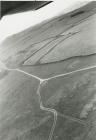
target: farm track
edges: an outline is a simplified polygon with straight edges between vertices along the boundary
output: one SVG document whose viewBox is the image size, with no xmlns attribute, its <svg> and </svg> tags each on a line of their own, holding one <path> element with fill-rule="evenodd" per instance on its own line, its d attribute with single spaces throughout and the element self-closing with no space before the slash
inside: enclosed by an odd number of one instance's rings
<svg viewBox="0 0 96 140">
<path fill-rule="evenodd" d="M 55 128 L 57 120 L 57 116 L 62 116 L 62 117 L 72 121 L 77 122 L 80 124 L 86 125 L 87 124 L 83 121 L 74 117 L 69 117 L 71 116 L 64 115 L 58 112 L 54 109 L 45 107 L 43 105 L 42 99 L 41 98 L 40 89 L 43 83 L 44 85 L 44 82 L 47 82 L 52 79 L 56 79 L 56 78 L 72 74 L 79 72 L 88 70 L 96 68 L 96 65 L 87 67 L 85 68 L 80 69 L 66 73 L 57 75 L 49 78 L 43 79 L 39 77 L 36 76 L 24 71 L 17 68 L 18 69 L 12 69 L 8 68 L 3 64 L 5 70 L 12 71 L 16 71 L 24 74 L 36 79 L 40 81 L 37 91 L 38 99 L 39 100 L 40 108 L 41 110 L 53 113 L 54 117 L 53 125 L 52 126 L 49 136 L 48 140 L 52 140 L 52 138 Z"/>
</svg>

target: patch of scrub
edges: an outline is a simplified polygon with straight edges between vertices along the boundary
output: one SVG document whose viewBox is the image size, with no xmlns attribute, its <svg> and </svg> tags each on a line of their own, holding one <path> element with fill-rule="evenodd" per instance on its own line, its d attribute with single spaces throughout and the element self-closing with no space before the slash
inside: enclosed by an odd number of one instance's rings
<svg viewBox="0 0 96 140">
<path fill-rule="evenodd" d="M 94 95 L 93 99 L 91 99 L 89 103 L 85 105 L 83 109 L 80 114 L 80 118 L 87 118 L 88 114 L 92 111 L 96 110 L 96 95 Z"/>
</svg>

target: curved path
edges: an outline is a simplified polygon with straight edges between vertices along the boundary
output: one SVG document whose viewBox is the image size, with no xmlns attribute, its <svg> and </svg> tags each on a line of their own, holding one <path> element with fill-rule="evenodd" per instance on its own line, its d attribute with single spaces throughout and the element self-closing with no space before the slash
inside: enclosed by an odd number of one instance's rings
<svg viewBox="0 0 96 140">
<path fill-rule="evenodd" d="M 46 111 L 53 113 L 54 117 L 54 121 L 50 132 L 48 140 L 51 140 L 54 132 L 57 120 L 57 115 L 58 115 L 62 116 L 62 115 L 63 114 L 61 114 L 54 109 L 44 107 L 42 101 L 40 93 L 40 89 L 43 83 L 47 81 L 48 83 L 48 80 L 54 79 L 60 77 L 68 75 L 79 72 L 84 71 L 91 69 L 92 69 L 96 68 L 96 65 L 87 67 L 88 68 L 84 68 L 73 71 L 66 73 L 54 76 L 49 78 L 43 79 L 34 75 L 28 73 L 24 71 L 17 68 L 18 69 L 12 69 L 8 68 L 3 64 L 5 70 L 11 71 L 15 71 L 23 73 L 40 81 L 37 91 L 38 98 L 40 106 L 40 109 Z M 69 116 L 63 115 L 63 116 L 64 117 L 69 119 L 73 121 L 77 121 L 77 122 L 85 125 L 85 123 L 83 121 L 76 118 L 71 117 Z"/>
</svg>

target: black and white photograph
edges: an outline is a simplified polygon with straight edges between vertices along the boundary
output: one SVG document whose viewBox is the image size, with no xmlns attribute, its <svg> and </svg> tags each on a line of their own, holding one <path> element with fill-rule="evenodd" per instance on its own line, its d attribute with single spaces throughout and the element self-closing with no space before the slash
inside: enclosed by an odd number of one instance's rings
<svg viewBox="0 0 96 140">
<path fill-rule="evenodd" d="M 28 0 L 0 0 L 0 140 L 96 140 L 96 1 L 90 0 Z"/>
</svg>

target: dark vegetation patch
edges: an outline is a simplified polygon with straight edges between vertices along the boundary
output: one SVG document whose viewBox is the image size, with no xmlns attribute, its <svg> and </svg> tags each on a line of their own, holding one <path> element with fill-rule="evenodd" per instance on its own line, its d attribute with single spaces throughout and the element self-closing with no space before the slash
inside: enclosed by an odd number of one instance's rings
<svg viewBox="0 0 96 140">
<path fill-rule="evenodd" d="M 86 11 L 80 11 L 76 12 L 70 15 L 71 19 L 73 17 L 75 17 L 84 13 Z"/>
</svg>

